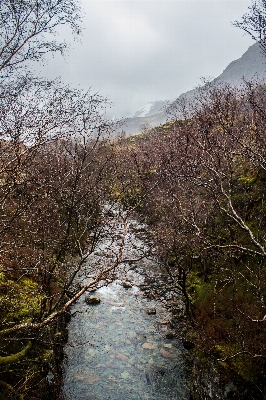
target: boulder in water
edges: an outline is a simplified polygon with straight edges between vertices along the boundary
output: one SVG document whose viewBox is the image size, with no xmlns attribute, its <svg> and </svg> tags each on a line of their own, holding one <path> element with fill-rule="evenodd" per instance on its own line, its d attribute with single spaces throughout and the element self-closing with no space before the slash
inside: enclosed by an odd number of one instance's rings
<svg viewBox="0 0 266 400">
<path fill-rule="evenodd" d="M 174 355 L 167 351 L 163 348 L 160 349 L 160 354 L 165 358 L 169 359 L 173 359 L 174 357 Z"/>
<path fill-rule="evenodd" d="M 143 350 L 144 349 L 154 350 L 155 349 L 155 345 L 154 344 L 149 342 L 145 342 L 142 346 Z"/>
<path fill-rule="evenodd" d="M 101 301 L 101 299 L 97 297 L 86 296 L 85 301 L 88 305 L 96 305 L 100 303 Z"/>
<path fill-rule="evenodd" d="M 150 308 L 146 310 L 147 314 L 150 315 L 155 315 L 156 313 L 156 309 L 154 308 Z"/>
<path fill-rule="evenodd" d="M 132 284 L 130 282 L 124 281 L 123 283 L 122 281 L 122 286 L 127 289 L 130 288 L 132 288 Z"/>
</svg>

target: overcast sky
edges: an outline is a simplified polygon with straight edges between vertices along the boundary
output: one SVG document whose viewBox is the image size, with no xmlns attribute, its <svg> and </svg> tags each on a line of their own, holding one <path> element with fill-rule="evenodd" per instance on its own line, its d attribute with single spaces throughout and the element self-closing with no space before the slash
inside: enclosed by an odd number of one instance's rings
<svg viewBox="0 0 266 400">
<path fill-rule="evenodd" d="M 42 69 L 42 74 L 50 78 L 61 76 L 65 82 L 87 89 L 91 87 L 114 102 L 112 113 L 118 117 L 132 114 L 151 101 L 172 99 L 198 85 L 201 77 L 217 77 L 230 62 L 240 57 L 254 41 L 239 29 L 232 26 L 231 22 L 239 18 L 246 12 L 251 1 L 239 0 L 116 0 L 81 0 L 84 11 L 82 42 L 71 42 L 71 49 L 65 61 L 60 55 L 53 59 Z M 60 31 L 67 39 L 72 37 L 65 30 Z"/>
</svg>

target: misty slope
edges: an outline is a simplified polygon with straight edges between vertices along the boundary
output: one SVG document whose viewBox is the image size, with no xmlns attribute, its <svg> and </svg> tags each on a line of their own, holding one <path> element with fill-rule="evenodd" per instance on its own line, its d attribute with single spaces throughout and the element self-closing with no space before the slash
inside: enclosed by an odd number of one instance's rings
<svg viewBox="0 0 266 400">
<path fill-rule="evenodd" d="M 224 82 L 239 86 L 241 84 L 243 77 L 248 80 L 256 77 L 260 80 L 266 80 L 266 56 L 261 51 L 258 43 L 251 45 L 248 49 L 240 58 L 231 62 L 226 68 L 214 81 L 224 81 Z M 124 122 L 123 130 L 127 136 L 139 133 L 145 128 L 157 126 L 165 122 L 167 117 L 163 109 L 170 102 L 164 101 L 159 101 L 150 103 L 141 110 L 137 112 L 131 117 L 126 118 L 122 121 Z M 197 89 L 193 89 L 180 95 L 179 98 L 188 97 L 193 97 Z"/>
<path fill-rule="evenodd" d="M 245 52 L 241 58 L 231 62 L 223 72 L 223 73 L 215 79 L 226 82 L 235 85 L 240 85 L 243 77 L 248 80 L 249 80 L 257 76 L 261 80 L 266 80 L 266 56 L 262 52 L 258 43 L 253 44 L 255 45 L 250 46 L 248 50 Z"/>
<path fill-rule="evenodd" d="M 148 117 L 156 114 L 160 112 L 163 108 L 163 107 L 167 105 L 167 101 L 160 100 L 160 101 L 151 102 L 149 103 L 139 111 L 136 112 L 132 117 L 132 118 L 141 117 Z"/>
</svg>

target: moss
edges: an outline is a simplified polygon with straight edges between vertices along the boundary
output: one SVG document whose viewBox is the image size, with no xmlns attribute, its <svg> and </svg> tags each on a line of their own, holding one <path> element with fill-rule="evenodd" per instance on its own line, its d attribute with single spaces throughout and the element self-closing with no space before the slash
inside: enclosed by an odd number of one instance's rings
<svg viewBox="0 0 266 400">
<path fill-rule="evenodd" d="M 17 353 L 7 356 L 4 357 L 0 356 L 0 365 L 7 365 L 16 363 L 18 361 L 24 357 L 25 357 L 28 352 L 32 346 L 32 344 L 33 343 L 29 342 L 28 343 L 24 349 Z"/>
<path fill-rule="evenodd" d="M 237 376 L 244 380 L 245 382 L 254 383 L 256 379 L 257 372 L 252 359 L 249 355 L 243 353 L 231 358 L 230 357 L 242 351 L 237 344 L 232 344 L 224 343 L 215 346 L 215 355 L 220 357 L 216 357 L 222 359 L 217 362 L 223 369 L 229 373 Z M 226 361 L 222 361 L 223 358 Z M 228 359 L 225 358 L 228 357 Z"/>
<path fill-rule="evenodd" d="M 142 198 L 142 190 L 141 186 L 138 186 L 136 182 L 135 187 L 131 187 L 126 190 L 119 184 L 115 184 L 111 189 L 110 196 L 112 200 L 115 200 L 122 204 L 125 207 L 133 207 L 137 205 L 138 205 Z"/>
<path fill-rule="evenodd" d="M 201 284 L 196 286 L 195 289 L 195 300 L 198 302 L 204 302 L 209 299 L 211 293 L 212 295 L 213 291 L 213 283 L 207 283 L 205 282 Z"/>
<path fill-rule="evenodd" d="M 199 360 L 203 369 L 208 367 L 209 361 L 209 355 L 205 352 L 201 346 L 202 345 L 196 345 L 192 351 L 191 354 L 195 360 L 196 359 Z"/>
<path fill-rule="evenodd" d="M 44 360 L 48 362 L 50 362 L 52 359 L 52 354 L 53 354 L 52 350 L 50 350 L 44 349 L 40 356 L 42 360 Z"/>
<path fill-rule="evenodd" d="M 254 177 L 245 176 L 241 176 L 238 178 L 238 182 L 246 184 L 252 184 L 256 182 L 257 178 L 256 176 Z"/>
<path fill-rule="evenodd" d="M 33 317 L 37 315 L 40 310 L 41 303 L 43 296 L 37 283 L 27 277 L 20 280 L 10 279 L 4 274 L 4 275 L 0 284 L 0 291 L 1 295 L 0 299 L 1 309 L 0 316 L 2 321 L 5 321 L 5 325 L 14 322 L 27 322 L 31 321 Z"/>
<path fill-rule="evenodd" d="M 187 292 L 192 295 L 194 295 L 200 291 L 202 287 L 203 283 L 201 278 L 200 277 L 198 272 L 197 271 L 193 271 L 188 275 L 187 282 Z"/>
</svg>

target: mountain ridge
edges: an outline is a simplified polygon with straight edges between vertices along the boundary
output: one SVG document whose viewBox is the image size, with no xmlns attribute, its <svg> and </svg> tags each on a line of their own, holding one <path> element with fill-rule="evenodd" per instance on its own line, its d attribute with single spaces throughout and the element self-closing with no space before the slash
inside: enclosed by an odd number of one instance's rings
<svg viewBox="0 0 266 400">
<path fill-rule="evenodd" d="M 259 44 L 255 43 L 249 47 L 245 53 L 238 59 L 232 61 L 217 78 L 214 79 L 213 82 L 225 82 L 233 85 L 240 86 L 243 79 L 250 80 L 254 78 L 260 81 L 266 81 L 266 57 L 261 50 Z M 160 100 L 159 101 L 151 102 L 138 111 L 131 117 L 127 117 L 122 120 L 123 126 L 123 133 L 127 136 L 133 135 L 139 133 L 143 130 L 157 126 L 166 122 L 167 116 L 164 109 L 173 102 L 172 101 Z M 197 91 L 196 88 L 181 94 L 177 99 L 190 98 L 194 96 Z"/>
</svg>

